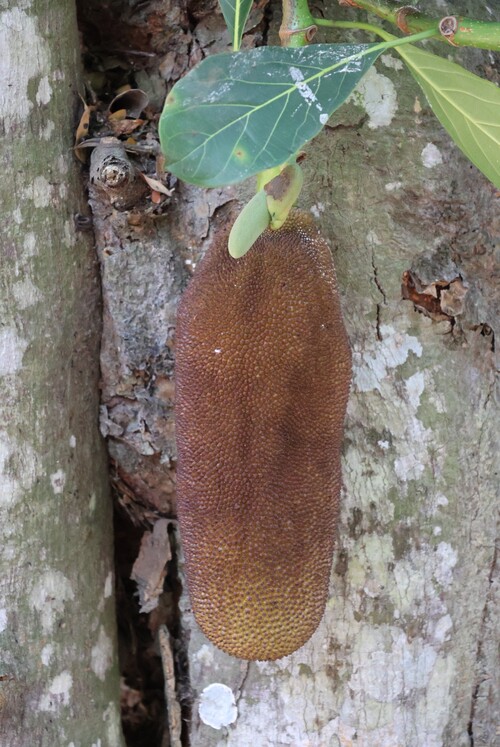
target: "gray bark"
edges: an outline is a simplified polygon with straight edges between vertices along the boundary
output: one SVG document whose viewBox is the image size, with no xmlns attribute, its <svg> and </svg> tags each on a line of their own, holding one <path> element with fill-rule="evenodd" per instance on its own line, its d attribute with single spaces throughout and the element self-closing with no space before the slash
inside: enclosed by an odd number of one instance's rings
<svg viewBox="0 0 500 747">
<path fill-rule="evenodd" d="M 495 744 L 500 714 L 498 671 L 498 574 L 496 565 L 499 429 L 497 375 L 500 367 L 493 339 L 499 328 L 498 259 L 499 208 L 496 190 L 459 152 L 434 117 L 418 86 L 393 52 L 380 58 L 349 104 L 341 109 L 307 151 L 305 188 L 299 204 L 316 216 L 323 235 L 331 242 L 354 359 L 354 378 L 345 431 L 343 508 L 331 581 L 331 594 L 321 626 L 306 646 L 280 662 L 248 664 L 222 654 L 203 637 L 191 615 L 186 593 L 181 602 L 183 634 L 177 646 L 188 646 L 192 698 L 191 747 L 238 747 L 286 745 L 316 747 L 486 747 Z M 237 213 L 236 201 L 251 195 L 251 184 L 237 189 L 203 191 L 180 183 L 160 212 L 113 208 L 96 192 L 93 197 L 105 302 L 103 354 L 103 429 L 108 437 L 120 500 L 136 521 L 174 515 L 173 371 L 175 311 L 178 295 L 214 233 Z M 496 54 L 449 50 L 472 70 L 496 81 Z M 421 307 L 436 299 L 431 317 L 419 312 L 400 290 L 404 272 L 417 284 Z M 224 48 L 213 17 L 188 31 L 194 48 L 202 37 Z M 455 4 L 429 0 L 424 7 L 439 16 L 456 9 Z M 210 715 L 203 692 L 210 684 L 220 713 Z M 479 18 L 486 12 L 481 2 L 469 2 L 466 12 Z M 330 2 L 329 17 L 339 16 L 338 5 Z"/>
<path fill-rule="evenodd" d="M 105 450 L 98 434 L 98 356 L 100 329 L 100 288 L 91 234 L 79 232 L 77 215 L 88 213 L 72 148 L 80 52 L 73 4 L 65 2 L 39 3 L 3 0 L 0 4 L 0 116 L 2 181 L 0 191 L 2 207 L 0 281 L 0 555 L 0 744 L 4 747 L 119 747 L 122 743 L 118 704 L 111 511 Z"/>
<path fill-rule="evenodd" d="M 344 499 L 329 600 L 322 624 L 306 647 L 280 662 L 244 665 L 218 652 L 203 637 L 189 616 L 191 675 L 196 694 L 192 746 L 245 747 L 255 744 L 278 745 L 389 747 L 485 747 L 497 744 L 500 709 L 498 674 L 498 578 L 496 564 L 499 432 L 498 379 L 499 360 L 486 329 L 498 330 L 498 199 L 493 188 L 463 157 L 433 117 L 421 91 L 392 53 L 382 58 L 364 80 L 352 101 L 308 149 L 309 190 L 302 196 L 302 204 L 316 214 L 323 233 L 332 243 L 343 299 L 343 308 L 354 355 L 354 379 L 346 423 L 343 467 Z M 416 312 L 411 302 L 401 299 L 401 278 L 409 269 L 428 287 L 441 281 L 467 293 L 441 322 Z M 208 725 L 199 694 L 213 682 L 228 684 L 237 702 L 238 716 L 234 723 L 217 731 Z M 483 76 L 491 56 L 462 52 L 458 57 Z M 230 698 L 220 690 L 220 704 L 228 721 Z M 437 14 L 446 12 L 443 3 L 427 3 Z M 466 8 L 471 15 L 481 11 L 479 2 Z"/>
</svg>

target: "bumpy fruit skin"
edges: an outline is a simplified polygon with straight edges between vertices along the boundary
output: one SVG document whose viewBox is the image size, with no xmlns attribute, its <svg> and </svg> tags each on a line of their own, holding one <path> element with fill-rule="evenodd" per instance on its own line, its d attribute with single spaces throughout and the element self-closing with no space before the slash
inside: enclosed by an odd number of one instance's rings
<svg viewBox="0 0 500 747">
<path fill-rule="evenodd" d="M 309 217 L 294 210 L 281 230 L 267 230 L 243 259 L 234 260 L 227 253 L 227 234 L 214 242 L 199 265 L 181 301 L 178 313 L 176 365 L 176 405 L 178 460 L 178 507 L 190 597 L 197 622 L 210 640 L 227 653 L 249 660 L 274 660 L 292 652 L 307 641 L 320 622 L 326 603 L 341 485 L 340 455 L 344 419 L 351 378 L 351 353 L 343 324 L 331 253 Z"/>
</svg>

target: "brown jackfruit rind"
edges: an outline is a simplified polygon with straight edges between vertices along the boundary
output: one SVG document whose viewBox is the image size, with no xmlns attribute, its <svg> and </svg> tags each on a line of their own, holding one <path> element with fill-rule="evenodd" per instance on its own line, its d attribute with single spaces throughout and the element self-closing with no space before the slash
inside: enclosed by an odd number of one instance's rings
<svg viewBox="0 0 500 747">
<path fill-rule="evenodd" d="M 266 230 L 246 256 L 236 261 L 227 254 L 227 234 L 216 240 L 200 263 L 179 305 L 176 340 L 176 398 L 179 520 L 186 561 L 187 582 L 195 617 L 207 637 L 225 652 L 244 659 L 276 659 L 294 651 L 308 640 L 321 620 L 327 596 L 341 483 L 340 458 L 344 419 L 351 378 L 351 354 L 342 318 L 330 250 L 307 215 L 295 211 L 279 231 Z"/>
</svg>

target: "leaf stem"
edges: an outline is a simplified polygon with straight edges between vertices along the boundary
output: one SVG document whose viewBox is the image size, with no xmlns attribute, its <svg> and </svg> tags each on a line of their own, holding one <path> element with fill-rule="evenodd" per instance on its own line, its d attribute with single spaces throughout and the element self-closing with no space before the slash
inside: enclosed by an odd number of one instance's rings
<svg viewBox="0 0 500 747">
<path fill-rule="evenodd" d="M 444 29 L 439 34 L 438 39 L 459 47 L 473 47 L 500 51 L 500 23 L 479 21 L 460 15 L 447 16 L 443 18 L 433 18 L 409 6 L 404 6 L 391 0 L 353 0 L 352 5 L 374 14 L 381 18 L 394 24 L 403 32 L 408 34 L 422 31 L 433 28 Z"/>
<path fill-rule="evenodd" d="M 368 50 L 364 51 L 352 56 L 353 59 L 361 57 L 374 52 L 377 52 L 422 40 L 433 37 L 439 32 L 434 28 L 433 28 L 405 37 L 395 37 L 390 34 L 384 34 L 384 38 L 388 39 L 388 40 L 375 45 L 370 45 Z"/>
<path fill-rule="evenodd" d="M 388 41 L 395 37 L 392 35 L 387 33 L 380 27 L 370 24 L 361 22 L 339 21 L 335 21 L 327 19 L 314 18 L 314 23 L 319 27 L 346 29 L 363 30 L 375 34 Z"/>
<path fill-rule="evenodd" d="M 291 47 L 295 48 L 305 46 L 309 43 L 317 30 L 308 5 L 308 0 L 282 0 L 282 6 L 283 12 L 282 23 L 279 32 L 281 42 L 281 46 Z"/>
</svg>

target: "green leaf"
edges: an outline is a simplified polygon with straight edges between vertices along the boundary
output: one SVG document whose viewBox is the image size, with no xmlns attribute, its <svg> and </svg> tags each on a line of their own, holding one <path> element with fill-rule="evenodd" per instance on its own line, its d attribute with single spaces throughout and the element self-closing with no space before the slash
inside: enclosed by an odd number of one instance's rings
<svg viewBox="0 0 500 747">
<path fill-rule="evenodd" d="M 244 27 L 248 17 L 252 4 L 252 0 L 219 0 L 222 12 L 230 34 L 234 51 L 239 50 Z"/>
<path fill-rule="evenodd" d="M 500 189 L 500 89 L 496 85 L 477 76 L 458 65 L 445 59 L 411 46 L 396 48 L 423 90 L 436 116 L 462 151 L 496 187 Z"/>
<path fill-rule="evenodd" d="M 233 225 L 229 236 L 228 245 L 229 254 L 236 259 L 243 257 L 249 250 L 262 233 L 268 228 L 271 217 L 268 210 L 266 192 L 262 189 L 256 193 L 250 201 L 246 204 Z"/>
<path fill-rule="evenodd" d="M 185 181 L 208 187 L 232 184 L 264 170 L 284 163 L 321 130 L 331 113 L 342 104 L 382 50 L 383 45 L 336 45 L 318 44 L 301 48 L 261 47 L 244 53 L 219 54 L 207 58 L 176 84 L 167 98 L 159 125 L 160 139 L 168 170 Z"/>
</svg>

